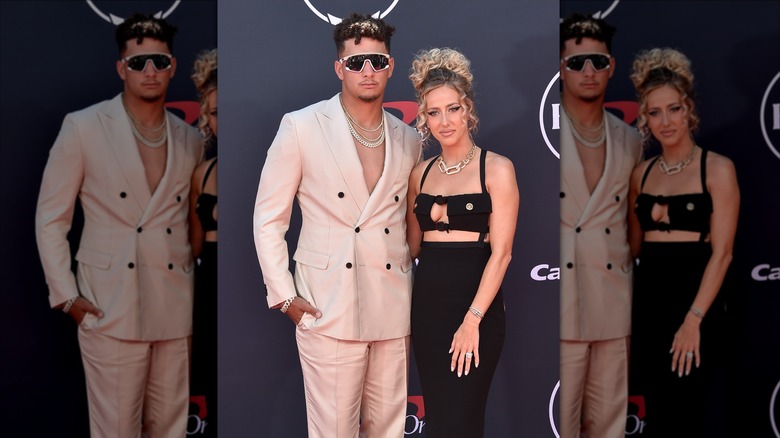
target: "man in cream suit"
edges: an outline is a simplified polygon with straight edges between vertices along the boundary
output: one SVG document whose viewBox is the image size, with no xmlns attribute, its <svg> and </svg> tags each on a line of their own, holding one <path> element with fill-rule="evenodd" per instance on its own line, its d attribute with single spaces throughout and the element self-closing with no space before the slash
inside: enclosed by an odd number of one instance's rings
<svg viewBox="0 0 780 438">
<path fill-rule="evenodd" d="M 333 67 L 342 84 L 341 92 L 332 98 L 285 115 L 265 161 L 260 180 L 254 215 L 254 237 L 270 308 L 282 310 L 297 325 L 296 336 L 305 384 L 309 437 L 403 437 L 406 407 L 412 263 L 406 242 L 405 209 L 409 173 L 421 157 L 420 138 L 414 130 L 381 108 L 387 79 L 393 74 L 394 60 L 390 56 L 390 39 L 395 29 L 379 19 L 353 13 L 334 28 L 338 58 Z M 295 254 L 295 277 L 290 274 L 285 236 L 296 196 L 302 215 L 302 225 Z"/>
<path fill-rule="evenodd" d="M 192 171 L 201 158 L 202 148 L 198 131 L 164 109 L 166 90 L 177 66 L 171 52 L 176 28 L 157 18 L 135 15 L 115 28 L 120 58 L 115 64 L 125 90 L 112 99 L 67 115 L 49 156 L 43 176 L 36 214 L 36 236 L 52 307 L 68 312 L 79 325 L 78 335 L 86 377 L 92 437 L 139 437 L 142 430 L 151 437 L 185 437 L 189 400 L 188 385 L 193 283 L 193 262 L 188 239 L 188 198 Z M 76 258 L 78 267 L 75 277 L 71 271 L 71 254 L 67 237 L 78 197 L 84 213 L 84 224 Z"/>
<path fill-rule="evenodd" d="M 560 113 L 561 177 L 561 344 L 561 438 L 622 438 L 625 434 L 628 395 L 627 376 L 632 284 L 632 264 L 627 237 L 627 200 L 630 173 L 641 158 L 640 138 L 636 130 L 606 111 L 603 106 L 607 83 L 614 73 L 615 61 L 610 55 L 611 40 L 615 30 L 602 20 L 577 14 L 561 22 L 560 35 L 562 92 Z"/>
</svg>

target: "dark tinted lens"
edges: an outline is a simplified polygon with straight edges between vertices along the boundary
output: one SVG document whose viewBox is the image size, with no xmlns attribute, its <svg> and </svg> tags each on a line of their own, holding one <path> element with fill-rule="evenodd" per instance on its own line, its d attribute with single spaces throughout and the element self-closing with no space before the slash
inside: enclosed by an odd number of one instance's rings
<svg viewBox="0 0 780 438">
<path fill-rule="evenodd" d="M 586 54 L 584 55 L 578 55 L 568 58 L 566 66 L 569 70 L 576 71 L 582 71 L 587 60 L 591 61 L 592 65 L 595 70 L 603 70 L 609 67 L 610 63 L 610 60 L 608 56 L 600 54 Z"/>
<path fill-rule="evenodd" d="M 368 54 L 366 55 L 355 55 L 348 58 L 345 63 L 345 66 L 348 70 L 358 72 L 362 70 L 366 60 L 370 62 L 374 70 L 377 71 L 387 68 L 388 64 L 388 60 L 385 56 L 378 54 Z"/>
<path fill-rule="evenodd" d="M 137 71 L 143 71 L 146 65 L 148 60 L 152 61 L 155 70 L 159 71 L 167 69 L 171 66 L 171 61 L 169 57 L 161 54 L 150 54 L 146 55 L 139 55 L 131 57 L 127 61 L 127 65 L 130 70 Z"/>
</svg>

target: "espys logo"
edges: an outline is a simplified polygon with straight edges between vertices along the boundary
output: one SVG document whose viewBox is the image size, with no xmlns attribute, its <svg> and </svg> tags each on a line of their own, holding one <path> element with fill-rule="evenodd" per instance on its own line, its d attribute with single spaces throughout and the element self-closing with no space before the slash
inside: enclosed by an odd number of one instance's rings
<svg viewBox="0 0 780 438">
<path fill-rule="evenodd" d="M 129 2 L 117 2 L 94 0 L 85 0 L 88 5 L 98 16 L 114 25 L 121 24 L 125 18 L 136 11 L 123 4 Z M 167 18 L 178 6 L 182 0 L 169 0 L 167 1 L 143 1 L 143 9 L 147 11 L 157 10 L 157 12 L 151 14 L 157 18 Z"/>
<path fill-rule="evenodd" d="M 312 12 L 325 21 L 333 25 L 340 23 L 344 16 L 358 9 L 361 11 L 375 11 L 370 15 L 375 18 L 383 18 L 389 14 L 395 7 L 400 0 L 362 0 L 359 2 L 355 0 L 351 1 L 347 0 L 304 0 L 304 2 Z M 320 7 L 314 6 L 315 3 Z"/>
<path fill-rule="evenodd" d="M 208 424 L 207 417 L 206 396 L 202 395 L 190 397 L 190 416 L 188 414 L 186 435 L 192 435 L 203 434 L 206 432 L 206 428 Z"/>
<path fill-rule="evenodd" d="M 560 96 L 557 91 L 560 87 L 560 72 L 556 72 L 548 84 L 541 99 L 539 109 L 539 117 L 540 131 L 549 150 L 556 158 L 560 158 L 559 152 L 551 140 L 552 132 L 560 130 Z M 639 107 L 638 103 L 634 101 L 615 101 L 604 103 L 604 107 L 628 124 L 633 124 L 637 118 Z M 556 90 L 556 93 L 551 93 L 552 88 Z"/>
<path fill-rule="evenodd" d="M 773 391 L 770 401 L 769 412 L 771 425 L 774 433 L 777 438 L 780 438 L 780 430 L 778 426 L 778 420 L 780 420 L 780 404 L 778 404 L 778 392 L 780 389 L 780 382 L 779 380 Z"/>
<path fill-rule="evenodd" d="M 770 150 L 780 159 L 780 85 L 776 86 L 780 77 L 780 71 L 771 81 L 766 90 L 762 99 L 760 111 L 760 124 L 763 136 Z"/>
<path fill-rule="evenodd" d="M 417 408 L 413 411 L 415 412 L 407 414 L 405 424 L 404 435 L 419 434 L 423 434 L 423 429 L 426 424 L 424 420 L 425 416 L 425 412 L 423 396 L 407 396 L 407 402 Z"/>
<path fill-rule="evenodd" d="M 761 264 L 756 266 L 755 266 L 751 272 L 751 276 L 753 280 L 758 281 L 773 281 L 780 280 L 780 267 L 773 267 L 768 264 Z"/>
</svg>

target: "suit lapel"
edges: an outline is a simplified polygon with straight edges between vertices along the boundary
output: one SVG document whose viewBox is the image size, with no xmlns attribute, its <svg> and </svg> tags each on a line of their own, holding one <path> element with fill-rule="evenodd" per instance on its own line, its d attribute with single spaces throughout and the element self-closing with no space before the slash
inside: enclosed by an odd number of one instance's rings
<svg viewBox="0 0 780 438">
<path fill-rule="evenodd" d="M 162 204 L 166 202 L 166 197 L 170 196 L 176 181 L 175 175 L 179 174 L 178 168 L 183 164 L 178 158 L 178 149 L 176 145 L 184 144 L 184 133 L 182 127 L 177 124 L 174 127 L 173 118 L 166 110 L 167 126 L 168 134 L 166 167 L 163 175 L 155 191 L 145 209 L 141 222 L 145 222 L 149 217 L 157 211 Z"/>
<path fill-rule="evenodd" d="M 344 180 L 359 210 L 363 210 L 368 200 L 369 196 L 362 170 L 362 166 L 349 131 L 346 118 L 337 95 L 329 100 L 324 111 L 316 115 L 322 127 L 323 134 Z"/>
<path fill-rule="evenodd" d="M 102 123 L 109 148 L 111 148 L 116 156 L 117 162 L 128 185 L 133 199 L 137 202 L 139 209 L 144 210 L 151 197 L 151 193 L 146 178 L 143 164 L 132 134 L 129 119 L 122 103 L 122 94 L 118 94 L 110 103 L 105 113 L 98 113 Z"/>
<path fill-rule="evenodd" d="M 566 196 L 572 196 L 577 206 L 580 213 L 584 211 L 591 196 L 588 190 L 583 167 L 573 137 L 567 117 L 560 117 L 561 171 L 561 177 L 565 184 Z"/>
</svg>

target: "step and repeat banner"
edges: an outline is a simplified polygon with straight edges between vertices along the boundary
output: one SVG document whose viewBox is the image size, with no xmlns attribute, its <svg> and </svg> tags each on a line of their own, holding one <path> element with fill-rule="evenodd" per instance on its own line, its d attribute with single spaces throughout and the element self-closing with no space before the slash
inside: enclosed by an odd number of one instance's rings
<svg viewBox="0 0 780 438">
<path fill-rule="evenodd" d="M 741 206 L 731 271 L 735 284 L 727 299 L 730 336 L 720 341 L 728 346 L 730 362 L 721 364 L 720 377 L 714 390 L 712 415 L 707 423 L 700 425 L 704 437 L 722 437 L 750 436 L 763 437 L 780 437 L 780 357 L 776 352 L 780 339 L 780 196 L 780 23 L 780 1 L 636 1 L 604 0 L 600 1 L 561 1 L 560 16 L 565 17 L 575 12 L 600 16 L 617 28 L 612 49 L 617 65 L 607 93 L 607 106 L 620 110 L 627 122 L 634 123 L 637 107 L 634 89 L 629 79 L 633 58 L 639 51 L 655 47 L 671 47 L 685 53 L 692 62 L 701 125 L 696 140 L 701 146 L 731 158 L 735 165 L 741 196 Z M 643 437 L 646 413 L 642 394 L 631 394 L 626 436 Z M 655 156 L 660 150 L 649 149 L 646 156 Z"/>
<path fill-rule="evenodd" d="M 0 189 L 5 196 L 0 223 L 8 234 L 2 244 L 0 302 L 5 311 L 0 321 L 0 437 L 54 437 L 81 438 L 89 436 L 87 397 L 75 323 L 63 312 L 49 309 L 48 293 L 36 247 L 34 224 L 35 209 L 44 166 L 66 114 L 116 96 L 124 86 L 115 69 L 118 54 L 114 36 L 115 26 L 135 12 L 159 15 L 178 28 L 173 50 L 178 62 L 177 72 L 168 89 L 167 100 L 169 109 L 194 126 L 200 110 L 195 87 L 189 76 L 197 53 L 201 50 L 215 48 L 217 43 L 217 0 L 117 1 L 25 1 L 3 0 L 0 4 L 0 171 Z M 217 400 L 207 400 L 200 394 L 192 394 L 188 428 L 193 436 L 217 436 L 208 426 L 208 406 Z M 77 247 L 82 217 L 77 212 L 70 238 L 73 250 Z"/>
<path fill-rule="evenodd" d="M 281 312 L 268 310 L 253 241 L 252 216 L 258 182 L 267 151 L 277 131 L 283 114 L 334 96 L 342 87 L 333 70 L 336 52 L 332 37 L 334 23 L 354 11 L 378 15 L 397 28 L 390 47 L 396 64 L 385 95 L 386 109 L 411 125 L 417 110 L 413 88 L 407 77 L 414 53 L 422 49 L 445 46 L 460 49 L 472 62 L 480 127 L 475 136 L 476 144 L 510 158 L 515 165 L 521 200 L 513 257 L 503 284 L 507 316 L 507 331 L 504 349 L 491 390 L 487 408 L 486 437 L 557 437 L 558 329 L 558 181 L 557 132 L 539 117 L 556 92 L 549 84 L 558 66 L 558 3 L 545 0 L 513 2 L 503 0 L 428 2 L 405 0 L 269 0 L 250 2 L 220 2 L 218 17 L 221 67 L 220 100 L 222 157 L 220 182 L 219 345 L 220 432 L 223 436 L 306 437 L 306 417 L 303 383 L 292 323 Z M 426 428 L 425 402 L 412 360 L 405 435 L 424 437 Z M 300 224 L 296 211 L 287 237 L 293 253 Z M 432 149 L 425 152 L 426 157 L 438 153 Z"/>
</svg>

